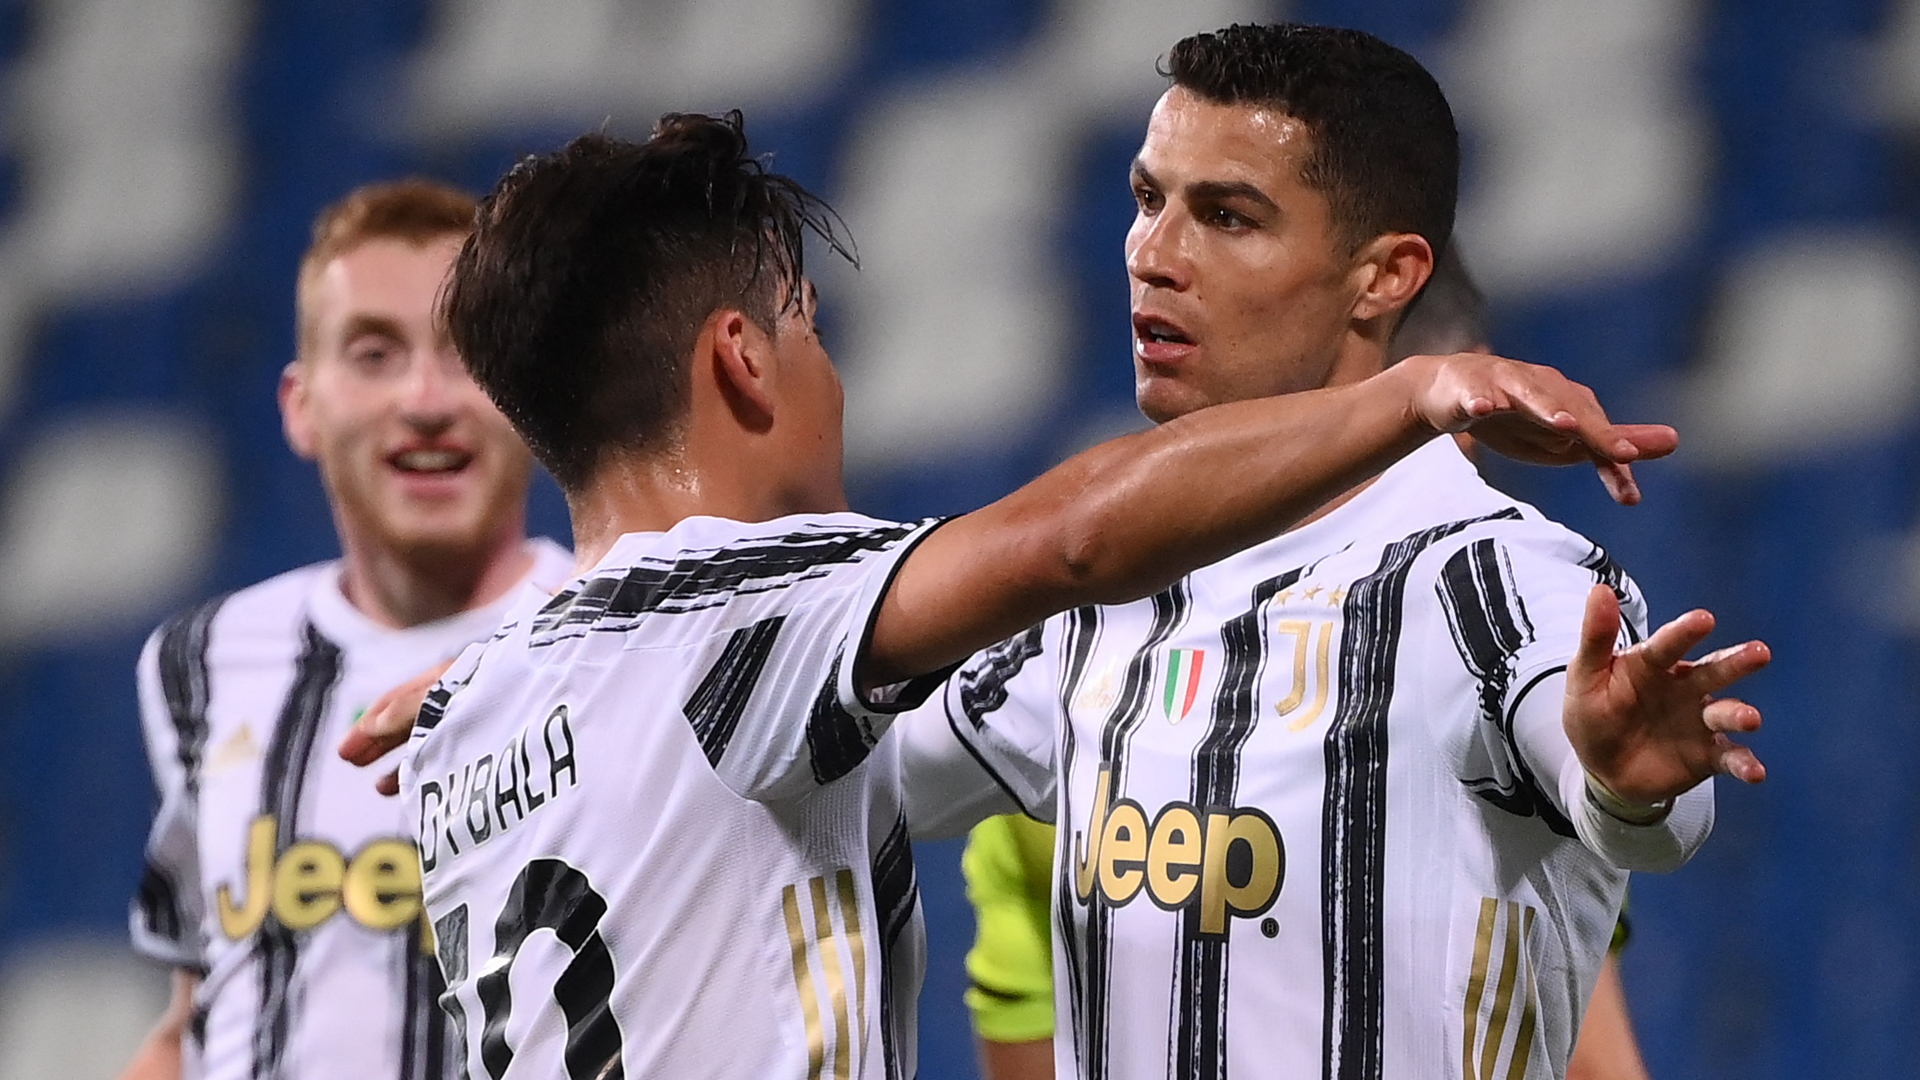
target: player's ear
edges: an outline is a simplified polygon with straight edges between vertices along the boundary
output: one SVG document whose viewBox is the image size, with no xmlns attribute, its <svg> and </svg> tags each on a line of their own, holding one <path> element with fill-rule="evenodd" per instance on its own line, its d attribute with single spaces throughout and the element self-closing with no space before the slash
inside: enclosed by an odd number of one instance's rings
<svg viewBox="0 0 1920 1080">
<path fill-rule="evenodd" d="M 771 428 L 775 409 L 775 367 L 771 342 L 766 333 L 740 310 L 723 308 L 712 315 L 697 340 L 695 350 L 696 371 L 706 369 L 716 384 L 720 400 L 727 405 L 737 423 L 752 432 L 761 433 Z"/>
<path fill-rule="evenodd" d="M 295 360 L 283 368 L 277 391 L 277 396 L 283 423 L 283 430 L 289 446 L 301 459 L 312 460 L 316 457 L 316 439 L 309 413 L 310 402 L 307 364 L 303 361 Z"/>
<path fill-rule="evenodd" d="M 1357 293 L 1351 314 L 1355 320 L 1370 321 L 1404 309 L 1414 298 L 1431 275 L 1435 264 L 1434 250 L 1424 237 L 1410 233 L 1386 233 L 1369 242 L 1356 254 L 1352 274 Z"/>
</svg>

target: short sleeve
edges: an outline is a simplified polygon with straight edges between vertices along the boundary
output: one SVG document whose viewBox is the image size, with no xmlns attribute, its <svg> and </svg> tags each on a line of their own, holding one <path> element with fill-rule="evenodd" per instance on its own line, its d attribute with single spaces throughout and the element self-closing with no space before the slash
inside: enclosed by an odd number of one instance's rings
<svg viewBox="0 0 1920 1080">
<path fill-rule="evenodd" d="M 170 965 L 195 970 L 204 970 L 203 906 L 197 833 L 198 777 L 206 740 L 206 642 L 217 601 L 173 619 L 147 640 L 136 670 L 140 719 L 159 803 L 146 845 L 140 883 L 130 911 L 131 938 L 136 951 Z"/>
<path fill-rule="evenodd" d="M 962 861 L 968 897 L 975 910 L 976 939 L 965 960 L 971 985 L 964 996 L 979 1037 L 994 1042 L 1025 1042 L 1050 1037 L 1054 1029 L 1051 930 L 1048 902 L 1054 829 L 1018 815 L 991 818 L 977 826 L 970 835 Z"/>
<path fill-rule="evenodd" d="M 848 517 L 804 520 L 785 533 L 734 539 L 699 557 L 697 570 L 670 584 L 662 607 L 692 608 L 704 593 L 726 607 L 721 629 L 690 650 L 692 683 L 681 708 L 710 763 L 722 781 L 743 797 L 764 800 L 791 798 L 849 775 L 864 762 L 896 716 L 924 702 L 946 677 L 950 668 L 864 694 L 859 685 L 859 666 L 888 587 L 907 556 L 940 522 L 896 525 Z"/>
<path fill-rule="evenodd" d="M 1521 750 L 1514 727 L 1514 706 L 1545 679 L 1564 670 L 1577 646 L 1582 606 L 1598 575 L 1566 555 L 1557 545 L 1542 545 L 1527 533 L 1475 538 L 1448 554 L 1433 585 L 1460 665 L 1471 680 L 1475 697 L 1470 709 L 1447 711 L 1473 724 L 1464 757 L 1456 763 L 1460 777 L 1480 798 L 1519 816 L 1539 816 L 1558 835 L 1574 837 L 1574 827 L 1554 796 L 1553 778 L 1537 776 Z"/>
<path fill-rule="evenodd" d="M 943 709 L 950 730 L 964 748 L 1027 815 L 1041 822 L 1054 821 L 1056 758 L 1059 736 L 1059 666 L 1061 621 L 1058 617 L 974 655 L 952 675 L 943 694 Z"/>
</svg>

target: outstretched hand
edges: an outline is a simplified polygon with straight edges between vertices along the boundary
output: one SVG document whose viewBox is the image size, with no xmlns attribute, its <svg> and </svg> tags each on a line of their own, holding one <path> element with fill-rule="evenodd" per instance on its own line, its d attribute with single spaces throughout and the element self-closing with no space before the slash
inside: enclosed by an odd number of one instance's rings
<svg viewBox="0 0 1920 1080">
<path fill-rule="evenodd" d="M 1397 365 L 1417 380 L 1414 406 L 1423 421 L 1440 433 L 1470 431 L 1476 440 L 1494 452 L 1533 464 L 1564 465 L 1592 462 L 1613 499 L 1627 506 L 1638 502 L 1641 494 L 1628 463 L 1667 456 L 1678 447 L 1678 433 L 1666 425 L 1618 425 L 1611 422 L 1590 389 L 1551 368 L 1478 353 L 1440 357 L 1411 357 Z"/>
<path fill-rule="evenodd" d="M 1614 592 L 1597 584 L 1588 597 L 1578 650 L 1566 672 L 1565 731 L 1588 774 L 1625 802 L 1650 807 L 1677 796 L 1720 772 L 1751 784 L 1764 780 L 1767 771 L 1751 750 L 1732 741 L 1730 734 L 1756 731 L 1762 723 L 1759 710 L 1743 701 L 1713 695 L 1765 666 L 1772 658 L 1766 644 L 1754 640 L 1715 651 L 1694 662 L 1684 657 L 1714 629 L 1713 615 L 1701 609 L 1689 612 L 1664 625 L 1643 643 L 1615 652 L 1621 614 Z"/>
<path fill-rule="evenodd" d="M 382 695 L 356 720 L 352 729 L 339 745 L 338 753 L 344 759 L 362 768 L 371 765 L 406 743 L 426 697 L 432 687 L 451 666 L 451 661 L 437 665 Z M 381 775 L 374 786 L 382 794 L 391 796 L 398 794 L 398 772 L 396 768 Z"/>
</svg>

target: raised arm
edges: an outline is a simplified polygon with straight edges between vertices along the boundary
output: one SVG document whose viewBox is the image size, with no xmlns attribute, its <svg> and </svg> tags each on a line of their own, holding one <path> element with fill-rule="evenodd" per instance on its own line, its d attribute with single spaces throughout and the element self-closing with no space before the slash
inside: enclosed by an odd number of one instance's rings
<svg viewBox="0 0 1920 1080">
<path fill-rule="evenodd" d="M 1495 452 L 1539 463 L 1595 462 L 1615 499 L 1628 504 L 1639 498 L 1626 462 L 1669 454 L 1678 441 L 1670 427 L 1612 425 L 1589 391 L 1551 369 L 1475 353 L 1447 357 L 1415 357 L 1357 385 L 1216 406 L 1086 451 L 994 504 L 955 520 L 928 537 L 903 563 L 872 628 L 859 675 L 866 687 L 881 686 L 940 669 L 1062 610 L 1088 603 L 1122 603 L 1143 597 L 1198 568 L 1279 533 L 1396 462 L 1438 433 L 1468 430 Z"/>
</svg>

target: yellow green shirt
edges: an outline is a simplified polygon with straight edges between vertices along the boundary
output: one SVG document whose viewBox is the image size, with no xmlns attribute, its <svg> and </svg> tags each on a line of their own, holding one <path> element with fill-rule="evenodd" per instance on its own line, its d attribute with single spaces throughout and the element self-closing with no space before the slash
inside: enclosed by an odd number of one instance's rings
<svg viewBox="0 0 1920 1080">
<path fill-rule="evenodd" d="M 976 914 L 976 937 L 965 963 L 972 984 L 965 994 L 977 1034 L 986 1041 L 1021 1042 L 1050 1038 L 1054 1029 L 1050 903 L 1051 873 L 1055 828 L 1018 814 L 986 819 L 971 832 L 962 860 L 968 895 Z"/>
</svg>

